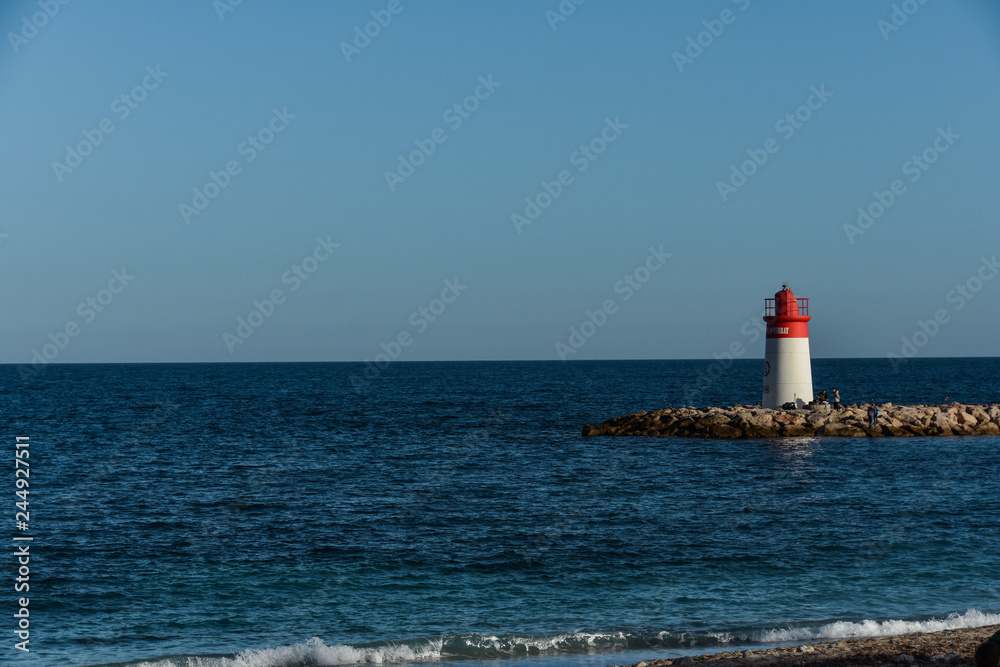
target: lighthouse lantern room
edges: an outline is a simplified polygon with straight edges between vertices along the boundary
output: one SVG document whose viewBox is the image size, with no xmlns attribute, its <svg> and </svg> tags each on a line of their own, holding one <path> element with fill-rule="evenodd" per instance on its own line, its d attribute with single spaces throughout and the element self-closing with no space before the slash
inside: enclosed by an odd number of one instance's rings
<svg viewBox="0 0 1000 667">
<path fill-rule="evenodd" d="M 808 332 L 809 313 L 808 298 L 796 298 L 786 283 L 773 299 L 765 299 L 765 311 L 763 319 L 766 323 L 766 336 L 762 407 L 776 409 L 789 402 L 802 401 L 807 404 L 813 397 Z"/>
</svg>

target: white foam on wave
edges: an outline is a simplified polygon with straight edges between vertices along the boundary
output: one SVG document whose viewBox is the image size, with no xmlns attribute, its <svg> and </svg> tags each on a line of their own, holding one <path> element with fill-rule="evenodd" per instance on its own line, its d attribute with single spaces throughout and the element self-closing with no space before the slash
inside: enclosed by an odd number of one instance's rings
<svg viewBox="0 0 1000 667">
<path fill-rule="evenodd" d="M 441 643 L 429 640 L 416 646 L 397 644 L 375 647 L 357 647 L 346 645 L 326 645 L 319 637 L 314 637 L 307 642 L 275 648 L 259 649 L 248 649 L 232 657 L 220 657 L 214 658 L 192 657 L 169 659 L 138 663 L 134 667 L 330 667 L 338 665 L 395 663 L 402 662 L 439 660 L 441 656 Z"/>
<path fill-rule="evenodd" d="M 969 609 L 963 614 L 952 613 L 945 618 L 933 618 L 921 621 L 890 620 L 882 621 L 865 620 L 860 622 L 843 621 L 826 624 L 814 629 L 800 628 L 774 629 L 753 637 L 754 641 L 764 643 L 771 643 L 835 639 L 892 636 L 905 634 L 934 632 L 951 629 L 970 628 L 1000 624 L 1000 614 L 988 614 L 975 609 Z"/>
<path fill-rule="evenodd" d="M 672 646 L 682 648 L 747 642 L 765 644 L 841 639 L 845 638 L 889 636 L 1000 624 L 1000 614 L 989 614 L 970 608 L 966 613 L 918 621 L 890 620 L 839 621 L 815 627 L 786 628 L 755 632 L 748 635 L 717 632 L 676 634 L 668 631 L 647 635 L 636 635 L 625 632 L 575 632 L 546 635 L 488 634 L 456 635 L 366 646 L 327 645 L 317 636 L 306 642 L 274 648 L 249 649 L 230 657 L 207 657 L 189 656 L 165 658 L 154 661 L 132 663 L 131 667 L 330 667 L 342 665 L 377 665 L 407 662 L 435 662 L 447 658 L 483 658 L 517 657 Z"/>
<path fill-rule="evenodd" d="M 603 649 L 623 647 L 627 645 L 630 635 L 624 632 L 578 632 L 547 635 L 526 636 L 518 635 L 466 635 L 452 639 L 445 647 L 446 652 L 453 654 L 464 654 L 484 656 L 514 656 L 572 651 L 585 652 L 589 649 Z"/>
<path fill-rule="evenodd" d="M 307 642 L 275 648 L 249 649 L 231 657 L 209 657 L 191 656 L 163 658 L 159 660 L 133 663 L 129 667 L 329 667 L 340 665 L 386 664 L 405 662 L 430 662 L 448 658 L 489 658 L 587 652 L 626 648 L 632 635 L 624 632 L 578 632 L 549 635 L 456 635 L 363 647 L 338 644 L 329 646 L 316 636 Z"/>
</svg>

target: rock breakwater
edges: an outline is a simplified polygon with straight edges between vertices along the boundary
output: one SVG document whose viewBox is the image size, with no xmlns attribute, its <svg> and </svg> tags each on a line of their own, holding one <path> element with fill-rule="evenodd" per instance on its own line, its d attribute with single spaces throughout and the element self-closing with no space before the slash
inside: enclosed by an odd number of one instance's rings
<svg viewBox="0 0 1000 667">
<path fill-rule="evenodd" d="M 853 638 L 758 650 L 746 650 L 671 659 L 651 659 L 628 667 L 676 667 L 705 663 L 704 667 L 971 667 L 975 664 L 973 658 L 976 647 L 1000 627 L 1000 626 L 954 629 L 928 633 L 918 633 L 885 637 Z"/>
<path fill-rule="evenodd" d="M 586 425 L 582 431 L 582 436 L 628 436 L 736 439 L 805 436 L 852 437 L 967 435 L 1000 435 L 1000 404 L 970 405 L 955 403 L 940 405 L 897 405 L 886 403 L 879 405 L 880 413 L 876 427 L 868 428 L 867 405 L 848 405 L 835 409 L 829 405 L 815 405 L 800 409 L 766 409 L 758 406 L 740 405 L 729 407 L 676 407 L 636 413 L 607 420 L 598 426 Z"/>
</svg>

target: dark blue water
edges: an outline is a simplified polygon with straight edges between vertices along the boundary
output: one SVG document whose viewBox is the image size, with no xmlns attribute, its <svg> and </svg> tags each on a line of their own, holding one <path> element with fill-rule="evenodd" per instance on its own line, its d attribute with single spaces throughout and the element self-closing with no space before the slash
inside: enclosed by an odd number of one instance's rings
<svg viewBox="0 0 1000 667">
<path fill-rule="evenodd" d="M 0 367 L 5 445 L 13 452 L 14 435 L 31 437 L 31 654 L 12 649 L 17 594 L 4 583 L 0 611 L 3 660 L 43 665 L 127 664 L 288 666 L 459 659 L 517 659 L 541 665 L 610 664 L 748 644 L 1000 623 L 1000 553 L 995 535 L 1000 514 L 999 437 L 743 441 L 579 437 L 583 424 L 666 405 L 756 403 L 760 398 L 760 362 L 739 360 L 729 367 L 706 361 L 394 363 L 369 384 L 353 387 L 361 364 L 56 365 L 24 384 L 13 366 Z M 883 360 L 813 360 L 815 388 L 838 386 L 845 402 L 1000 402 L 999 359 L 912 359 L 895 374 Z M 0 481 L 14 524 L 13 468 Z M 17 565 L 9 555 L 0 564 L 4 580 L 14 582 Z"/>
</svg>

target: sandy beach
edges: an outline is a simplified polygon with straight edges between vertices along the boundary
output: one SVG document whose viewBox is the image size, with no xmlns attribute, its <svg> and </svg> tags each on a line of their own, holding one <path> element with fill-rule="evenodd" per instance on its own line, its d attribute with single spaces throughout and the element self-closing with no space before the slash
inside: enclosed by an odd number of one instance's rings
<svg viewBox="0 0 1000 667">
<path fill-rule="evenodd" d="M 847 639 L 803 644 L 798 646 L 708 654 L 667 660 L 657 659 L 640 662 L 628 667 L 657 667 L 703 663 L 716 667 L 833 667 L 899 665 L 927 665 L 955 667 L 974 665 L 973 658 L 976 646 L 999 630 L 1000 626 L 956 629 L 929 633 L 917 633 L 886 637 Z"/>
</svg>

